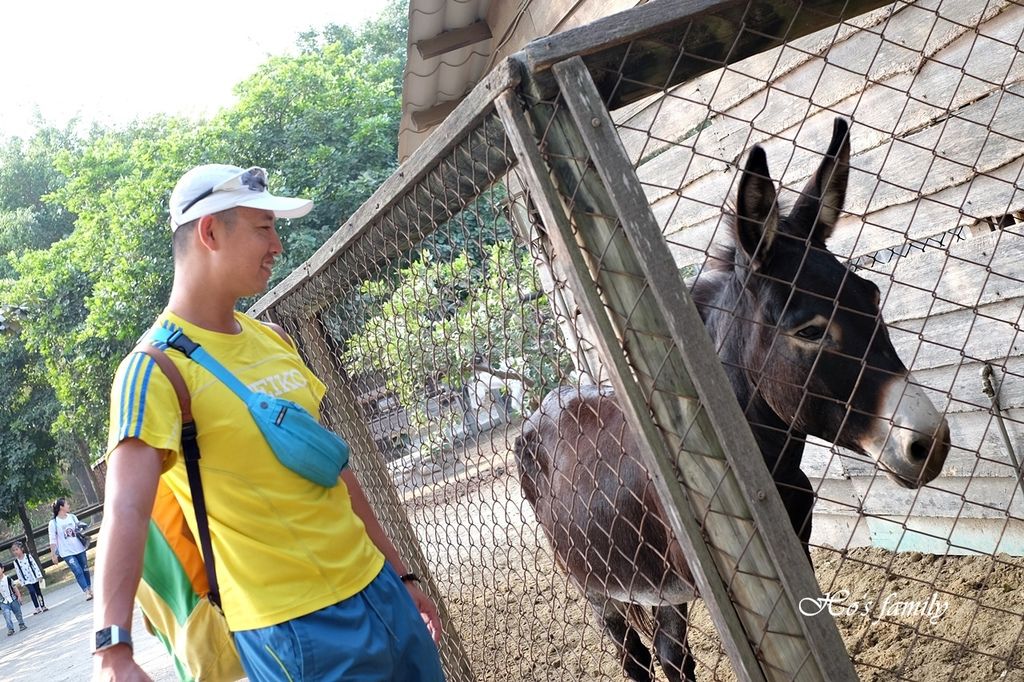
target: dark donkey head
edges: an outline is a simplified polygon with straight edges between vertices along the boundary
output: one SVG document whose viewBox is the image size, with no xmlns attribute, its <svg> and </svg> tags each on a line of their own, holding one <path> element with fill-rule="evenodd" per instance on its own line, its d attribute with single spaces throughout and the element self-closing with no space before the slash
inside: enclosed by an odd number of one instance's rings
<svg viewBox="0 0 1024 682">
<path fill-rule="evenodd" d="M 910 376 L 893 347 L 879 309 L 880 289 L 849 269 L 825 248 L 844 202 L 849 172 L 850 150 L 847 121 L 837 118 L 826 156 L 787 216 L 780 213 L 764 150 L 756 145 L 750 152 L 739 182 L 733 245 L 695 285 L 694 296 L 767 461 L 776 474 L 799 467 L 802 437 L 809 434 L 869 456 L 901 486 L 918 487 L 938 476 L 950 447 L 948 425 Z"/>
</svg>

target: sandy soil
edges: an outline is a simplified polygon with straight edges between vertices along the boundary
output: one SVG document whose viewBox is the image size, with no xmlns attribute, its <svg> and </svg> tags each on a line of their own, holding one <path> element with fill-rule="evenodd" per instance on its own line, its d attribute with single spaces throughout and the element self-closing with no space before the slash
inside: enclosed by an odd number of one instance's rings
<svg viewBox="0 0 1024 682">
<path fill-rule="evenodd" d="M 587 611 L 583 597 L 554 566 L 550 552 L 519 489 L 511 448 L 519 428 L 511 425 L 490 431 L 477 445 L 458 452 L 456 468 L 407 476 L 405 498 L 437 581 L 446 591 L 446 603 L 479 681 L 623 680 L 616 655 Z M 863 548 L 842 552 L 814 549 L 814 561 L 822 592 L 833 596 L 836 621 L 861 678 L 870 682 L 897 680 L 974 682 L 1024 679 L 1024 559 L 1005 556 L 946 557 Z M 690 644 L 697 659 L 699 680 L 732 680 L 736 679 L 701 602 L 691 612 Z"/>
</svg>

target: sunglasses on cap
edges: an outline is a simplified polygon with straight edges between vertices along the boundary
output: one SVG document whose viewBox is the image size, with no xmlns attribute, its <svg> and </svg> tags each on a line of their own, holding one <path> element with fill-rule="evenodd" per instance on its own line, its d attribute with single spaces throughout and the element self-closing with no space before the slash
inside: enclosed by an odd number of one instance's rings
<svg viewBox="0 0 1024 682">
<path fill-rule="evenodd" d="M 245 189 L 255 192 L 264 192 L 268 191 L 267 171 L 260 167 L 252 167 L 240 174 L 221 182 L 200 194 L 193 199 L 181 209 L 182 215 L 200 201 L 217 192 L 230 192 Z"/>
</svg>

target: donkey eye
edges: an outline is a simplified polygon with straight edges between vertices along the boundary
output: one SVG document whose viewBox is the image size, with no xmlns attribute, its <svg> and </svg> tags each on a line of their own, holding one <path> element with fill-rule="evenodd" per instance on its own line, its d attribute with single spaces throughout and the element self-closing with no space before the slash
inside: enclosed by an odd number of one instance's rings
<svg viewBox="0 0 1024 682">
<path fill-rule="evenodd" d="M 821 339 L 825 336 L 826 328 L 820 325 L 809 325 L 799 329 L 794 333 L 798 337 L 807 340 L 816 341 Z"/>
</svg>

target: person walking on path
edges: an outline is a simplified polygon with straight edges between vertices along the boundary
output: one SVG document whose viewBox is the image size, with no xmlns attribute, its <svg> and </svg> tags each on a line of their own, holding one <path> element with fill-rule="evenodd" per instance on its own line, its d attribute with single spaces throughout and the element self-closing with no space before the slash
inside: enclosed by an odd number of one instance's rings
<svg viewBox="0 0 1024 682">
<path fill-rule="evenodd" d="M 69 504 L 65 498 L 60 497 L 52 505 L 53 518 L 49 524 L 49 541 L 52 554 L 56 560 L 63 559 L 71 570 L 79 586 L 85 595 L 86 601 L 93 599 L 92 583 L 87 561 L 86 547 L 79 538 L 78 534 L 80 525 L 78 518 L 70 510 Z"/>
<path fill-rule="evenodd" d="M 21 606 L 21 594 L 17 587 L 6 574 L 0 573 L 0 604 L 7 627 L 7 635 L 11 636 L 15 634 L 14 625 L 14 620 L 12 616 L 16 617 L 20 631 L 26 630 L 27 626 L 24 621 Z"/>
<path fill-rule="evenodd" d="M 346 467 L 326 480 L 311 473 L 303 464 L 314 451 L 300 448 L 283 457 L 268 443 L 247 408 L 228 385 L 182 353 L 168 348 L 165 353 L 186 381 L 198 434 L 199 468 L 222 608 L 245 670 L 251 680 L 357 680 L 361 682 L 440 682 L 444 679 L 434 638 L 441 632 L 436 607 L 418 585 L 376 517 L 353 471 Z M 271 195 L 264 169 L 205 164 L 189 171 L 177 183 L 170 198 L 174 275 L 169 302 L 153 328 L 183 332 L 247 388 L 295 403 L 317 419 L 326 387 L 301 360 L 294 343 L 281 331 L 236 311 L 239 300 L 264 291 L 282 247 L 274 219 L 303 217 L 312 208 L 312 201 Z M 138 351 L 123 359 L 112 384 L 104 517 L 97 549 L 95 677 L 106 680 L 147 679 L 133 658 L 130 643 L 132 600 L 140 580 L 150 512 L 159 480 L 177 497 L 193 534 L 199 538 L 181 444 L 182 418 L 174 386 L 149 354 Z"/>
<path fill-rule="evenodd" d="M 33 614 L 38 614 L 48 610 L 41 590 L 42 572 L 35 559 L 32 555 L 26 553 L 24 543 L 17 540 L 12 546 L 12 553 L 14 557 L 14 567 L 19 582 L 27 588 L 32 599 L 35 610 Z"/>
</svg>

